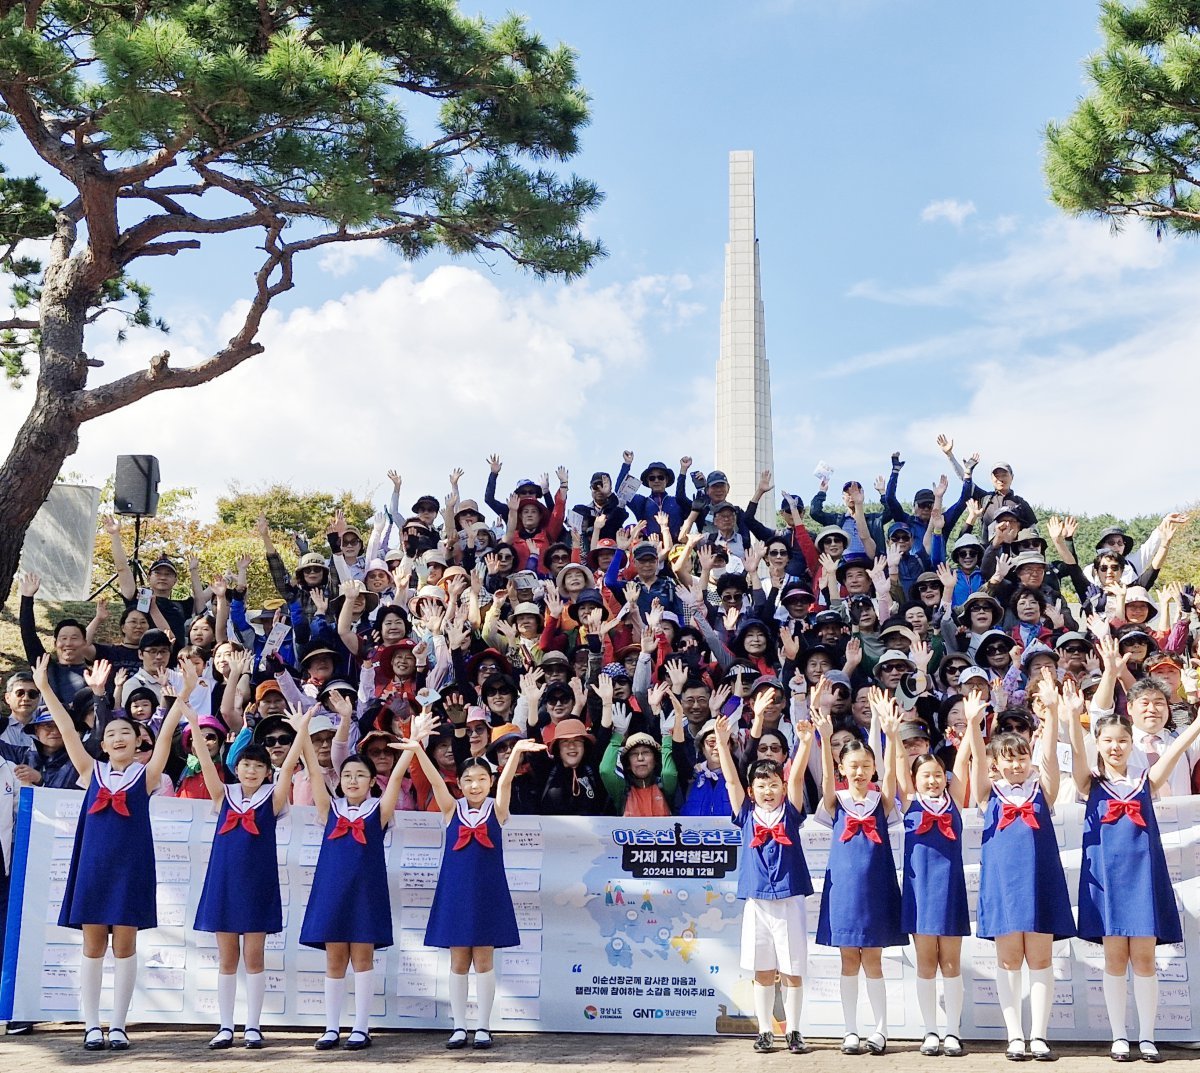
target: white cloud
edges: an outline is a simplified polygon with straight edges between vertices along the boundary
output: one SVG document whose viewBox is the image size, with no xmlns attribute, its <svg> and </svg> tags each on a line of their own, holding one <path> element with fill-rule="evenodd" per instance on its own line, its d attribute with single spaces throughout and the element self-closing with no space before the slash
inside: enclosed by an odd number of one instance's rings
<svg viewBox="0 0 1200 1073">
<path fill-rule="evenodd" d="M 968 217 L 974 214 L 977 210 L 973 201 L 962 201 L 951 198 L 932 201 L 922 209 L 920 216 L 922 222 L 930 223 L 944 220 L 956 227 L 961 227 Z"/>
<path fill-rule="evenodd" d="M 317 263 L 321 270 L 335 277 L 342 277 L 357 269 L 364 262 L 382 260 L 386 251 L 385 243 L 377 240 L 334 243 L 323 247 Z"/>
<path fill-rule="evenodd" d="M 687 277 L 645 277 L 595 290 L 586 283 L 509 292 L 482 271 L 449 265 L 419 276 L 405 269 L 376 284 L 314 306 L 269 312 L 259 337 L 268 350 L 220 379 L 196 388 L 158 394 L 82 427 L 79 450 L 65 466 L 102 482 L 118 453 L 155 453 L 160 460 L 164 486 L 195 485 L 202 516 L 233 479 L 248 487 L 277 481 L 299 488 L 348 489 L 382 498 L 387 468 L 396 467 L 405 477 L 404 508 L 423 491 L 445 494 L 449 469 L 464 466 L 463 494 L 481 499 L 487 474 L 485 456 L 498 450 L 505 460 L 500 485 L 502 498 L 516 478 L 564 463 L 572 470 L 573 493 L 582 493 L 593 468 L 617 468 L 623 446 L 670 449 L 675 434 L 646 427 L 658 396 L 674 390 L 649 374 L 650 334 L 678 322 Z M 138 331 L 122 346 L 97 337 L 89 351 L 107 363 L 92 379 L 101 383 L 141 366 L 165 345 L 177 367 L 203 359 L 214 340 L 228 339 L 242 319 L 241 303 L 218 318 L 214 331 L 169 337 Z M 0 393 L 0 427 L 16 430 L 33 398 L 31 384 L 24 391 Z M 703 448 L 684 444 L 679 450 L 710 451 L 711 433 Z"/>
<path fill-rule="evenodd" d="M 960 456 L 979 449 L 985 465 L 1003 459 L 1015 466 L 1017 491 L 1032 501 L 1073 511 L 1127 515 L 1161 511 L 1195 500 L 1193 422 L 1176 401 L 1198 397 L 1200 370 L 1193 358 L 1200 347 L 1200 327 L 1192 312 L 1200 284 L 1200 260 L 1185 243 L 1159 243 L 1147 230 L 1134 228 L 1115 234 L 1102 223 L 1056 217 L 1012 238 L 1001 257 L 956 266 L 928 283 L 893 287 L 873 281 L 857 285 L 854 294 L 892 305 L 939 308 L 961 325 L 849 358 L 827 372 L 828 379 L 873 372 L 923 378 L 931 390 L 908 413 L 898 412 L 871 386 L 857 398 L 877 415 L 868 425 L 822 422 L 820 447 L 842 475 L 866 481 L 885 465 L 888 451 L 900 447 L 911 460 L 901 486 L 913 490 L 947 468 L 933 443 L 940 432 L 957 437 Z"/>
</svg>

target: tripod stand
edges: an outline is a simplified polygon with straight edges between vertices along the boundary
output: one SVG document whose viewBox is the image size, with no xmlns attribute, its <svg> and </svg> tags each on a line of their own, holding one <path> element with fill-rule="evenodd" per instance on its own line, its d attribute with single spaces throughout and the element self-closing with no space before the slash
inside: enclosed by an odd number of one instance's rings
<svg viewBox="0 0 1200 1073">
<path fill-rule="evenodd" d="M 143 515 L 135 514 L 135 538 L 133 550 L 128 562 L 138 588 L 146 587 L 146 576 L 140 562 L 141 534 L 141 523 Z M 99 594 L 110 588 L 120 596 L 120 592 L 116 587 L 119 575 L 115 571 L 108 579 L 95 589 L 88 597 L 88 601 L 94 601 Z"/>
</svg>

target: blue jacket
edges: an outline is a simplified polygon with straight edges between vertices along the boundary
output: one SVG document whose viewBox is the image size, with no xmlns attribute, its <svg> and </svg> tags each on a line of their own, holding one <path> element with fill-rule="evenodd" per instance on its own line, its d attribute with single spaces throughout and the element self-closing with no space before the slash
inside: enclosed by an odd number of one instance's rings
<svg viewBox="0 0 1200 1073">
<path fill-rule="evenodd" d="M 659 527 L 654 517 L 660 510 L 667 515 L 670 521 L 673 536 L 678 537 L 681 525 L 691 511 L 691 504 L 686 495 L 686 474 L 680 473 L 677 479 L 675 494 L 664 492 L 657 498 L 652 492 L 650 495 L 634 494 L 628 502 L 628 507 L 635 519 L 646 522 L 645 535 L 660 533 Z M 630 472 L 630 464 L 623 462 L 613 487 L 618 489 Z"/>
<path fill-rule="evenodd" d="M 834 513 L 825 510 L 826 492 L 819 490 L 813 497 L 808 508 L 808 515 L 821 526 L 837 526 L 847 534 L 848 544 L 846 554 L 865 554 L 865 548 L 857 529 L 857 524 L 853 516 L 845 513 Z M 866 515 L 869 532 L 878 547 L 882 546 L 884 538 L 883 533 L 884 512 L 874 512 Z"/>
<path fill-rule="evenodd" d="M 884 510 L 883 517 L 884 522 L 903 521 L 908 525 L 914 535 L 914 545 L 920 546 L 924 539 L 926 527 L 914 514 L 906 513 L 897 497 L 897 487 L 899 471 L 893 469 L 883 495 Z M 974 487 L 972 481 L 968 479 L 963 482 L 958 500 L 948 508 L 944 508 L 945 521 L 943 532 L 951 532 L 962 513 Z"/>
</svg>

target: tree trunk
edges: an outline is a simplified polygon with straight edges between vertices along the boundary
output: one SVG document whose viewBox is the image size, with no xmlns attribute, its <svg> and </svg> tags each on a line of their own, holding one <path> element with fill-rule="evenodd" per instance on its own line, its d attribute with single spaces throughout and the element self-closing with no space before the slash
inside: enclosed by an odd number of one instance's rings
<svg viewBox="0 0 1200 1073">
<path fill-rule="evenodd" d="M 87 367 L 83 355 L 84 328 L 89 304 L 78 261 L 70 260 L 48 267 L 41 302 L 41 339 L 38 380 L 34 402 L 0 471 L 0 604 L 7 600 L 18 565 L 25 534 L 60 473 L 65 459 L 77 450 L 79 419 L 75 405 L 78 392 L 86 386 Z"/>
</svg>

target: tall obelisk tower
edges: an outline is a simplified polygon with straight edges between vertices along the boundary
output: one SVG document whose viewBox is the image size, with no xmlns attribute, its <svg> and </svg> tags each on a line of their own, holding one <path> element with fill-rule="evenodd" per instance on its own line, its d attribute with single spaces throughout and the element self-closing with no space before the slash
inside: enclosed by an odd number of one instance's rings
<svg viewBox="0 0 1200 1073">
<path fill-rule="evenodd" d="M 724 298 L 721 309 L 721 342 L 716 377 L 716 463 L 730 480 L 730 498 L 741 505 L 747 502 L 755 490 L 761 470 L 773 468 L 770 372 L 766 355 L 764 318 L 755 216 L 754 160 L 752 151 L 732 151 L 729 156 L 729 240 L 726 246 Z M 759 505 L 758 519 L 771 527 L 775 522 L 774 493 L 768 493 Z"/>
</svg>

